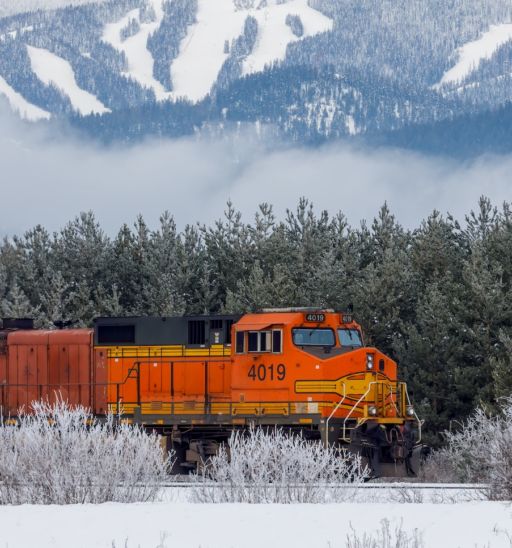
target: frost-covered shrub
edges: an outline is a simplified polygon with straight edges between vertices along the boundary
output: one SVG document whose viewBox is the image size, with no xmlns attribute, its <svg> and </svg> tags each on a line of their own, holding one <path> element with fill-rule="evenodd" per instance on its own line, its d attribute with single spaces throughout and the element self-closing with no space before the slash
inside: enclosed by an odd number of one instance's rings
<svg viewBox="0 0 512 548">
<path fill-rule="evenodd" d="M 416 529 L 410 534 L 404 531 L 402 522 L 392 530 L 389 520 L 385 519 L 381 521 L 381 529 L 373 534 L 365 533 L 361 535 L 353 531 L 347 537 L 346 548 L 424 548 L 424 543 L 422 534 Z"/>
<path fill-rule="evenodd" d="M 363 467 L 359 458 L 344 451 L 331 447 L 325 448 L 319 443 L 310 442 L 299 436 L 291 436 L 279 429 L 265 430 L 252 428 L 248 433 L 233 432 L 229 441 L 229 447 L 221 446 L 218 454 L 204 463 L 201 475 L 192 476 L 197 485 L 192 489 L 192 500 L 199 502 L 292 503 L 321 503 L 345 500 L 353 494 L 353 489 L 368 477 L 368 470 Z"/>
<path fill-rule="evenodd" d="M 504 426 L 502 417 L 492 417 L 479 408 L 461 427 L 460 431 L 452 432 L 445 432 L 446 446 L 432 453 L 424 465 L 422 473 L 425 480 L 429 481 L 463 483 L 478 483 L 487 481 L 491 472 L 490 448 L 497 428 Z"/>
<path fill-rule="evenodd" d="M 512 398 L 504 400 L 497 415 L 490 415 L 482 409 L 478 409 L 462 426 L 459 432 L 445 432 L 447 443 L 445 447 L 433 453 L 424 466 L 423 474 L 426 480 L 433 481 L 472 483 L 484 483 L 488 485 L 488 497 L 497 500 L 512 500 Z"/>
<path fill-rule="evenodd" d="M 159 485 L 167 476 L 171 463 L 171 455 L 164 456 L 157 436 L 148 434 L 138 427 L 124 424 L 118 424 L 113 415 L 109 415 L 103 423 L 94 419 L 90 412 L 82 407 L 71 408 L 67 403 L 60 401 L 54 404 L 36 402 L 32 404 L 33 414 L 21 414 L 18 426 L 0 424 L 0 504 L 60 504 L 149 501 L 154 500 L 160 489 Z"/>
</svg>

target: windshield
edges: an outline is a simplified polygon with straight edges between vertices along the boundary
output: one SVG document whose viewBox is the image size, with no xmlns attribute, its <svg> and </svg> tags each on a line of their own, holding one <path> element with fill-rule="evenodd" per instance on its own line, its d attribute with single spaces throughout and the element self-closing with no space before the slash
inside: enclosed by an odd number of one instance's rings
<svg viewBox="0 0 512 548">
<path fill-rule="evenodd" d="M 359 347 L 363 346 L 359 330 L 355 329 L 338 329 L 338 333 L 339 339 L 341 346 Z"/>
<path fill-rule="evenodd" d="M 303 328 L 293 329 L 293 341 L 296 346 L 334 346 L 335 342 L 333 330 L 329 329 L 319 329 Z"/>
</svg>

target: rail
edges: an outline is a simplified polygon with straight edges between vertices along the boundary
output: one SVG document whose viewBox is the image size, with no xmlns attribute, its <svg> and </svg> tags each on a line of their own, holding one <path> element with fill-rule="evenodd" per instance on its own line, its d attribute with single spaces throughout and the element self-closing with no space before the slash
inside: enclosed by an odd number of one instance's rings
<svg viewBox="0 0 512 548">
<path fill-rule="evenodd" d="M 244 484 L 243 488 L 248 490 L 267 487 L 288 488 L 306 487 L 314 488 L 338 489 L 342 487 L 370 490 L 405 490 L 409 489 L 416 490 L 481 491 L 489 490 L 490 486 L 486 484 L 451 484 L 391 481 L 393 482 L 377 482 L 370 481 L 366 482 L 326 483 L 292 483 Z M 209 480 L 204 480 L 199 475 L 197 481 L 165 481 L 158 483 L 146 483 L 139 485 L 127 482 L 126 488 L 133 488 L 138 486 L 148 488 L 188 489 L 207 486 L 213 488 L 233 488 L 233 483 L 216 482 Z M 73 483 L 73 487 L 82 487 L 95 488 L 107 486 L 111 487 L 111 484 L 90 482 L 89 479 L 83 483 Z M 48 484 L 43 481 L 31 481 L 29 482 L 17 482 L 8 486 L 21 487 L 31 487 Z M 9 485 L 0 481 L 0 488 Z M 126 485 L 117 483 L 117 489 Z"/>
<path fill-rule="evenodd" d="M 101 352 L 102 348 L 106 351 L 106 357 L 110 359 L 137 358 L 170 358 L 183 357 L 188 358 L 195 357 L 199 358 L 206 357 L 231 357 L 232 350 L 230 345 L 215 344 L 208 346 L 202 346 L 192 347 L 185 345 L 173 345 L 158 347 L 157 348 L 149 346 L 115 347 L 108 346 L 104 347 L 94 347 Z"/>
<path fill-rule="evenodd" d="M 424 490 L 463 490 L 480 491 L 488 489 L 490 485 L 484 484 L 454 484 L 432 483 L 410 482 L 393 481 L 391 482 L 376 482 L 371 481 L 362 483 L 331 484 L 327 483 L 308 484 L 309 487 L 339 488 L 341 484 L 350 487 L 354 487 L 360 489 L 367 489 L 371 490 L 376 489 L 399 490 L 409 489 Z M 233 485 L 216 482 L 207 482 L 199 481 L 195 482 L 185 481 L 172 481 L 161 484 L 161 487 L 168 488 L 192 488 L 207 485 L 208 487 L 221 488 Z M 252 485 L 245 485 L 244 488 L 257 487 L 264 487 L 276 484 L 256 484 Z M 285 486 L 294 487 L 302 484 L 291 484 Z"/>
</svg>

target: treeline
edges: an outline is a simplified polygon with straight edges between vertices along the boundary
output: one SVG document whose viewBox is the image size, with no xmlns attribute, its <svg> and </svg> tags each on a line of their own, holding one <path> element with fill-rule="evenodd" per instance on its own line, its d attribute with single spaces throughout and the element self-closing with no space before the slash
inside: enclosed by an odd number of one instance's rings
<svg viewBox="0 0 512 548">
<path fill-rule="evenodd" d="M 331 218 L 326 212 L 317 212 L 305 199 L 281 221 L 276 219 L 269 204 L 261 205 L 252 222 L 245 222 L 230 202 L 223 218 L 211 226 L 190 225 L 180 232 L 169 212 L 162 215 L 158 229 L 152 231 L 140 216 L 133 226 L 123 225 L 114 238 L 107 237 L 91 213 L 84 213 L 53 235 L 39 225 L 20 237 L 4 240 L 0 248 L 0 282 L 1 312 L 4 317 L 34 317 L 40 327 L 52 327 L 57 320 L 80 326 L 90 325 L 94 317 L 104 315 L 162 315 L 249 311 L 263 307 L 308 306 L 330 307 L 341 310 L 353 303 L 357 320 L 363 324 L 369 342 L 398 360 L 402 376 L 408 381 L 430 434 L 450 426 L 450 421 L 463 419 L 479 404 L 494 406 L 499 397 L 512 393 L 512 210 L 509 203 L 497 208 L 484 197 L 462 224 L 435 211 L 414 230 L 407 230 L 400 225 L 385 204 L 371 224 L 351 227 L 342 213 Z"/>
</svg>

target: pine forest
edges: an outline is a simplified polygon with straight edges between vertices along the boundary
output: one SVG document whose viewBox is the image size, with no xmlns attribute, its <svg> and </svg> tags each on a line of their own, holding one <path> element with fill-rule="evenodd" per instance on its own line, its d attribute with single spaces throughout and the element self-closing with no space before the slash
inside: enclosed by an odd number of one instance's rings
<svg viewBox="0 0 512 548">
<path fill-rule="evenodd" d="M 162 214 L 159 228 L 151 229 L 140 216 L 133 225 L 123 225 L 113 239 L 105 234 L 91 212 L 82 214 L 53 235 L 39 225 L 21 236 L 4 239 L 0 249 L 0 290 L 3 317 L 34 317 L 38 327 L 73 326 L 90 326 L 96 316 L 172 315 L 253 312 L 265 307 L 314 306 L 345 310 L 352 304 L 356 318 L 364 327 L 367 345 L 373 345 L 396 359 L 426 422 L 427 432 L 437 433 L 452 426 L 450 421 L 468 416 L 479 404 L 493 406 L 512 389 L 512 208 L 507 202 L 499 208 L 483 197 L 462 223 L 435 211 L 415 229 L 404 229 L 385 204 L 372 222 L 350 227 L 342 212 L 332 217 L 303 199 L 282 221 L 275 218 L 271 204 L 261 204 L 252 221 L 247 222 L 230 202 L 223 216 L 212 227 L 192 223 L 179 232 L 170 212 Z"/>
</svg>

